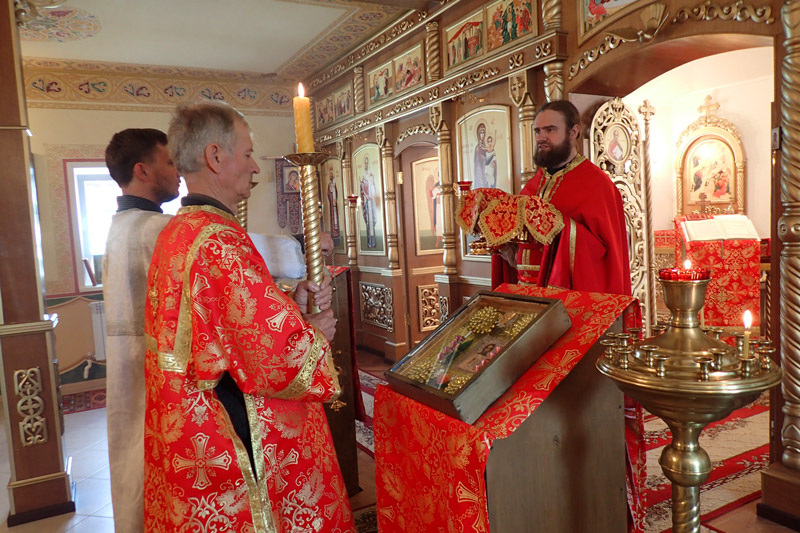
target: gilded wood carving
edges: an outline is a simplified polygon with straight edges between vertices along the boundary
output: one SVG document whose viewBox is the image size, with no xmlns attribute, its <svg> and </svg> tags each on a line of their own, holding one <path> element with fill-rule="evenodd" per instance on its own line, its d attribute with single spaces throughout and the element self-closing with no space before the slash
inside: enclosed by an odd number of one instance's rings
<svg viewBox="0 0 800 533">
<path fill-rule="evenodd" d="M 745 175 L 746 161 L 743 147 L 738 129 L 729 121 L 716 116 L 715 112 L 719 109 L 719 104 L 713 103 L 711 96 L 707 96 L 704 104 L 697 109 L 702 115 L 684 130 L 678 139 L 675 163 L 677 198 L 677 214 L 702 213 L 716 214 L 725 213 L 743 213 L 745 204 Z"/>
<path fill-rule="evenodd" d="M 641 139 L 638 121 L 632 111 L 618 98 L 614 98 L 599 108 L 592 122 L 590 137 L 591 160 L 608 173 L 622 197 L 628 233 L 632 294 L 641 301 L 644 324 L 652 324 L 653 307 L 651 302 L 655 295 L 652 277 L 650 276 L 652 256 L 647 251 L 653 244 L 652 229 L 647 223 L 646 189 L 649 185 L 644 178 L 642 170 Z"/>
</svg>

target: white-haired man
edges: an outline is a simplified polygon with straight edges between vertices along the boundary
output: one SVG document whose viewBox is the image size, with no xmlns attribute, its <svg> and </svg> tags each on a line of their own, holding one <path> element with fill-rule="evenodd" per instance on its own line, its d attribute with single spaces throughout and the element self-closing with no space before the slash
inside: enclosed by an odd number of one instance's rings
<svg viewBox="0 0 800 533">
<path fill-rule="evenodd" d="M 179 106 L 170 124 L 168 149 L 189 190 L 181 209 L 160 234 L 149 273 L 145 318 L 147 406 L 145 426 L 145 528 L 150 532 L 194 530 L 241 531 L 352 531 L 352 517 L 321 401 L 332 401 L 340 392 L 328 342 L 335 330 L 328 279 L 322 286 L 301 281 L 293 302 L 276 288 L 261 256 L 233 214 L 238 202 L 249 197 L 253 176 L 260 170 L 254 159 L 250 128 L 243 115 L 223 103 L 207 102 Z M 309 290 L 315 293 L 315 301 L 324 312 L 304 315 Z"/>
</svg>

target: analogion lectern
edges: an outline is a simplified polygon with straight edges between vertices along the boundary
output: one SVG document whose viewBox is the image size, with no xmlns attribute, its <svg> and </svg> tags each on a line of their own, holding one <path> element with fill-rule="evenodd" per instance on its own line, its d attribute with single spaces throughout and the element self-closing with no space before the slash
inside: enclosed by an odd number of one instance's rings
<svg viewBox="0 0 800 533">
<path fill-rule="evenodd" d="M 573 325 L 473 424 L 468 424 L 384 386 L 376 391 L 374 420 L 378 521 L 381 532 L 420 533 L 430 531 L 487 532 L 563 532 L 584 531 L 617 533 L 627 529 L 623 395 L 593 367 L 604 348 L 597 342 L 608 330 L 621 331 L 623 311 L 635 309 L 631 297 L 501 284 L 497 291 L 561 300 Z"/>
</svg>

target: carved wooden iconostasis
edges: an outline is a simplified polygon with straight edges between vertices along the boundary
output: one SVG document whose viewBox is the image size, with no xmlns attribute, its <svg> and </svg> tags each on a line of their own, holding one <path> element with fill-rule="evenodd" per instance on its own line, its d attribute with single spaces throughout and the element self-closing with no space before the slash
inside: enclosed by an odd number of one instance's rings
<svg viewBox="0 0 800 533">
<path fill-rule="evenodd" d="M 347 237 L 355 246 L 339 251 L 336 262 L 354 267 L 359 344 L 396 361 L 410 349 L 435 322 L 432 302 L 438 299 L 446 310 L 458 308 L 474 292 L 489 288 L 490 268 L 488 258 L 471 255 L 461 232 L 449 219 L 458 200 L 453 186 L 458 179 L 478 180 L 470 152 L 476 142 L 485 143 L 491 137 L 496 149 L 488 180 L 514 194 L 534 172 L 532 122 L 537 104 L 565 96 L 572 90 L 604 97 L 622 96 L 664 71 L 702 55 L 771 42 L 774 32 L 763 9 L 740 8 L 738 19 L 703 6 L 693 11 L 687 2 L 631 4 L 597 15 L 581 4 L 577 12 L 556 2 L 513 2 L 516 13 L 532 14 L 530 22 L 518 16 L 516 30 L 508 17 L 510 0 L 490 3 L 464 0 L 435 7 L 428 12 L 414 12 L 337 63 L 329 66 L 311 80 L 317 143 L 332 153 L 342 153 L 343 194 L 358 197 L 347 208 Z M 645 222 L 643 175 L 636 186 L 638 207 L 629 209 L 635 283 L 649 315 L 653 313 L 653 225 Z M 431 202 L 416 200 L 414 168 L 424 168 L 423 160 L 439 158 L 437 209 L 442 208 L 441 254 L 419 253 L 420 222 L 430 218 Z M 369 173 L 375 177 L 376 202 L 365 210 L 361 188 L 365 150 L 373 154 Z M 585 119 L 582 135 L 589 136 L 590 112 L 578 105 Z M 746 34 L 738 39 L 713 37 L 733 30 Z M 368 232 L 364 220 L 373 210 L 377 225 Z M 671 45 L 669 60 L 664 60 L 663 42 Z M 635 151 L 615 163 L 619 170 Z M 641 154 L 635 158 L 638 169 L 646 164 Z M 379 240 L 370 246 L 370 232 Z M 702 51 L 691 43 L 703 42 Z"/>
<path fill-rule="evenodd" d="M 759 213 L 771 211 L 770 219 L 755 221 L 760 233 L 770 233 L 772 272 L 780 272 L 780 283 L 773 283 L 768 302 L 767 336 L 777 339 L 800 332 L 800 308 L 786 298 L 800 291 L 798 268 L 778 268 L 796 262 L 800 249 L 795 246 L 781 256 L 782 243 L 800 242 L 800 237 L 787 230 L 778 234 L 779 220 L 800 195 L 799 187 L 788 170 L 780 170 L 783 159 L 792 168 L 800 165 L 796 147 L 780 139 L 800 137 L 800 34 L 800 3 L 697 0 L 645 1 L 614 3 L 504 0 L 490 3 L 477 0 L 442 0 L 428 4 L 429 10 L 413 12 L 312 77 L 309 83 L 315 102 L 336 101 L 352 87 L 353 102 L 321 117 L 316 126 L 316 143 L 334 153 L 336 145 L 344 146 L 343 170 L 354 151 L 366 143 L 380 144 L 385 198 L 386 256 L 359 254 L 353 229 L 359 204 L 348 204 L 347 261 L 354 269 L 354 285 L 372 288 L 356 296 L 361 315 L 365 309 L 377 320 L 357 319 L 359 343 L 397 361 L 424 332 L 424 318 L 438 295 L 440 320 L 489 283 L 489 262 L 464 256 L 462 237 L 452 219 L 457 200 L 454 183 L 465 178 L 458 126 L 469 121 L 469 114 L 485 106 L 507 106 L 510 158 L 507 180 L 515 193 L 532 174 L 532 123 L 536 108 L 550 99 L 569 98 L 580 108 L 584 136 L 598 108 L 581 100 L 582 95 L 602 104 L 614 97 L 632 97 L 626 104 L 638 116 L 642 168 L 653 162 L 653 224 L 636 220 L 633 211 L 628 224 L 642 232 L 633 236 L 631 248 L 641 250 L 643 277 L 652 276 L 656 263 L 652 230 L 665 228 L 674 215 L 677 195 L 674 168 L 662 171 L 661 147 L 675 145 L 677 134 L 696 118 L 654 131 L 652 148 L 646 122 L 655 110 L 655 126 L 675 100 L 694 110 L 708 93 L 726 105 L 725 82 L 746 70 L 735 66 L 722 75 L 710 93 L 690 81 L 675 90 L 665 104 L 647 105 L 637 90 L 663 74 L 695 61 L 734 51 L 767 47 L 774 51 L 773 90 L 760 91 L 776 106 L 772 112 L 746 101 L 726 108 L 739 114 L 731 120 L 742 130 L 749 169 L 760 169 L 748 177 L 748 196 L 744 205 L 745 213 L 754 205 Z M 442 209 L 441 264 L 433 265 L 438 255 L 417 254 L 419 211 L 427 205 L 414 199 L 414 168 L 423 169 L 433 157 L 438 158 Z M 800 421 L 793 415 L 782 422 L 781 394 L 775 394 L 773 412 L 776 428 L 773 461 L 782 452 L 785 441 L 800 449 L 791 432 L 800 433 Z M 605 148 L 595 154 L 610 170 L 633 165 L 631 158 L 611 153 L 614 131 L 633 133 L 610 125 L 596 141 Z M 773 148 L 745 137 L 760 128 L 740 124 L 742 117 L 769 117 L 772 127 L 780 125 Z M 800 402 L 800 383 L 794 377 L 783 389 L 795 406 Z M 797 346 L 782 346 L 782 357 L 800 361 Z M 507 14 L 528 11 L 532 20 L 515 19 Z M 439 267 L 441 272 L 414 282 L 414 272 L 428 276 Z M 752 204 L 754 192 L 773 191 Z M 637 197 L 646 189 L 630 179 Z M 777 320 L 780 305 L 788 306 L 783 320 Z M 589 142 L 581 152 L 591 157 Z M 353 195 L 355 176 L 351 176 L 350 191 Z"/>
</svg>

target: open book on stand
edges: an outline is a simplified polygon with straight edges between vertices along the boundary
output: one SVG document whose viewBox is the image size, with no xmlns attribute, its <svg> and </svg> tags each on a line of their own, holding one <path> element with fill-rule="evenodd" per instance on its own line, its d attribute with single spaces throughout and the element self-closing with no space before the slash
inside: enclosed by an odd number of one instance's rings
<svg viewBox="0 0 800 533">
<path fill-rule="evenodd" d="M 759 240 L 759 237 L 752 223 L 748 217 L 744 215 L 733 214 L 735 215 L 718 215 L 708 219 L 698 220 L 684 220 L 681 224 L 686 242 L 699 241 L 729 240 L 742 239 L 748 239 Z"/>
</svg>

